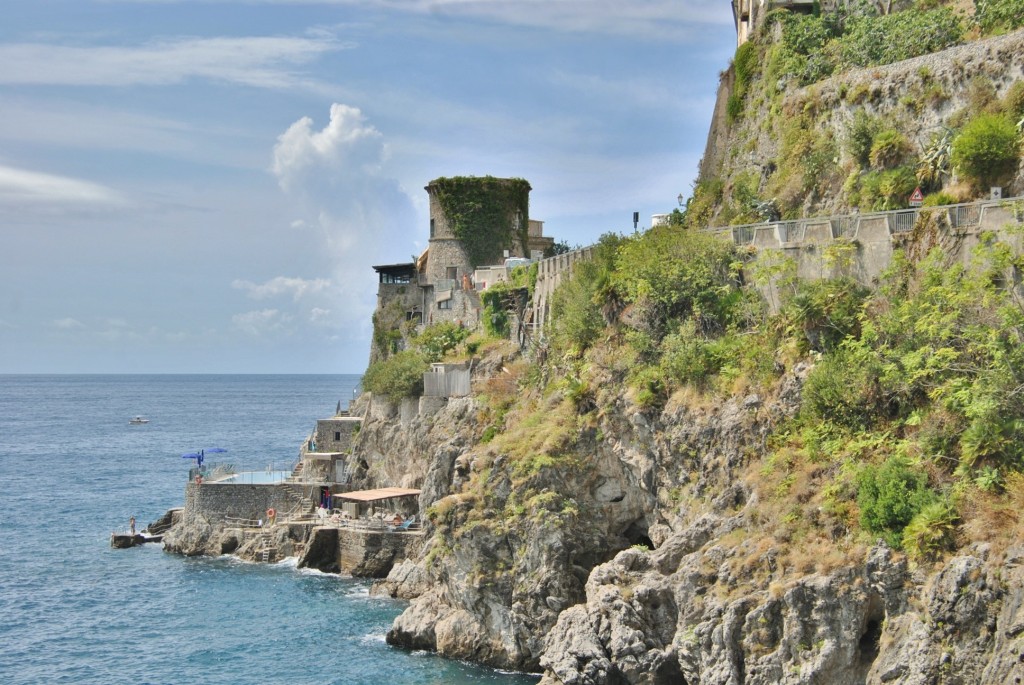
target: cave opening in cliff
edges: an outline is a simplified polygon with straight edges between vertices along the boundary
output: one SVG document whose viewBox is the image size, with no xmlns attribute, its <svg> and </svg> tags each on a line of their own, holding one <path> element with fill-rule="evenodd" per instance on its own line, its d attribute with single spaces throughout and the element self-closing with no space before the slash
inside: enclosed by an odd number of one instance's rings
<svg viewBox="0 0 1024 685">
<path fill-rule="evenodd" d="M 623 534 L 631 546 L 644 546 L 651 551 L 656 547 L 648 535 L 648 528 L 645 519 L 640 519 L 630 524 Z"/>
<path fill-rule="evenodd" d="M 879 654 L 883 618 L 879 616 L 872 616 L 866 623 L 864 630 L 859 640 L 858 647 L 860 655 L 860 665 L 862 669 L 866 671 L 871 665 Z"/>
</svg>

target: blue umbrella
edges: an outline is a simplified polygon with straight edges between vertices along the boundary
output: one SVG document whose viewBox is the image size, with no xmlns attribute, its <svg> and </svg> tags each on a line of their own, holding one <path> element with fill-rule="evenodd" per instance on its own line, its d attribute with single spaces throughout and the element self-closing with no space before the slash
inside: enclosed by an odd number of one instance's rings
<svg viewBox="0 0 1024 685">
<path fill-rule="evenodd" d="M 181 458 L 198 459 L 202 457 L 203 456 L 199 453 L 187 453 L 187 454 L 180 455 L 183 457 Z"/>
</svg>

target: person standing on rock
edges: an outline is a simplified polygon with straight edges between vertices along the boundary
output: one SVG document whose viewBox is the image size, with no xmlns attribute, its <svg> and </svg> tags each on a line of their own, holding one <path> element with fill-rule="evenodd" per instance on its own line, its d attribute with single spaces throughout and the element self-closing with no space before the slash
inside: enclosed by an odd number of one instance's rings
<svg viewBox="0 0 1024 685">
<path fill-rule="evenodd" d="M 131 516 L 129 520 L 130 533 L 133 537 L 136 533 L 136 520 L 134 516 Z"/>
</svg>

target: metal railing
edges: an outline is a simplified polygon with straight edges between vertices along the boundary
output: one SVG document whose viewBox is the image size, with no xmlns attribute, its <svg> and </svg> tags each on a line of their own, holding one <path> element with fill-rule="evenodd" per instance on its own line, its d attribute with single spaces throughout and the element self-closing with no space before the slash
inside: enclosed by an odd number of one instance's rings
<svg viewBox="0 0 1024 685">
<path fill-rule="evenodd" d="M 953 228 L 972 227 L 980 224 L 982 206 L 978 204 L 962 204 L 948 207 L 950 223 Z"/>
<path fill-rule="evenodd" d="M 753 242 L 754 234 L 755 229 L 762 225 L 746 225 L 742 226 L 733 227 L 731 231 L 733 242 L 739 245 L 745 245 Z"/>
<path fill-rule="evenodd" d="M 784 243 L 791 242 L 798 242 L 803 240 L 804 236 L 805 222 L 801 221 L 787 221 L 785 222 L 779 222 L 777 225 L 779 240 Z"/>
<path fill-rule="evenodd" d="M 855 234 L 856 222 L 853 216 L 840 216 L 829 219 L 833 239 L 838 239 L 850 236 Z"/>
<path fill-rule="evenodd" d="M 234 465 L 229 463 L 207 463 L 200 467 L 194 467 L 190 468 L 188 478 L 189 482 L 194 481 L 197 475 L 201 476 L 204 481 L 211 481 L 221 479 L 237 473 Z"/>
<path fill-rule="evenodd" d="M 345 518 L 336 513 L 322 518 L 314 516 L 314 520 L 319 520 L 322 525 L 370 532 L 389 533 L 419 532 L 423 530 L 423 524 L 419 519 L 405 527 L 397 526 L 387 521 L 376 518 Z"/>
<path fill-rule="evenodd" d="M 918 211 L 912 209 L 893 212 L 886 216 L 889 230 L 891 234 L 904 233 L 912 231 L 917 221 L 918 215 Z"/>
</svg>

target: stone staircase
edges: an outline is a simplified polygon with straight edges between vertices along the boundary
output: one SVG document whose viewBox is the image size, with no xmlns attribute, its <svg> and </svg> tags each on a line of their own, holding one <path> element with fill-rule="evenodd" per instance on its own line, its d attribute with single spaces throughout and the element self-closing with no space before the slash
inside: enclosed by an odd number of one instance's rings
<svg viewBox="0 0 1024 685">
<path fill-rule="evenodd" d="M 292 472 L 285 480 L 285 482 L 300 482 L 303 470 L 304 465 L 304 461 L 300 460 L 295 467 Z"/>
<path fill-rule="evenodd" d="M 283 491 L 291 505 L 279 518 L 288 521 L 297 521 L 308 520 L 312 518 L 315 512 L 316 506 L 310 497 L 308 491 L 308 486 L 300 483 L 287 481 L 283 484 Z"/>
</svg>

